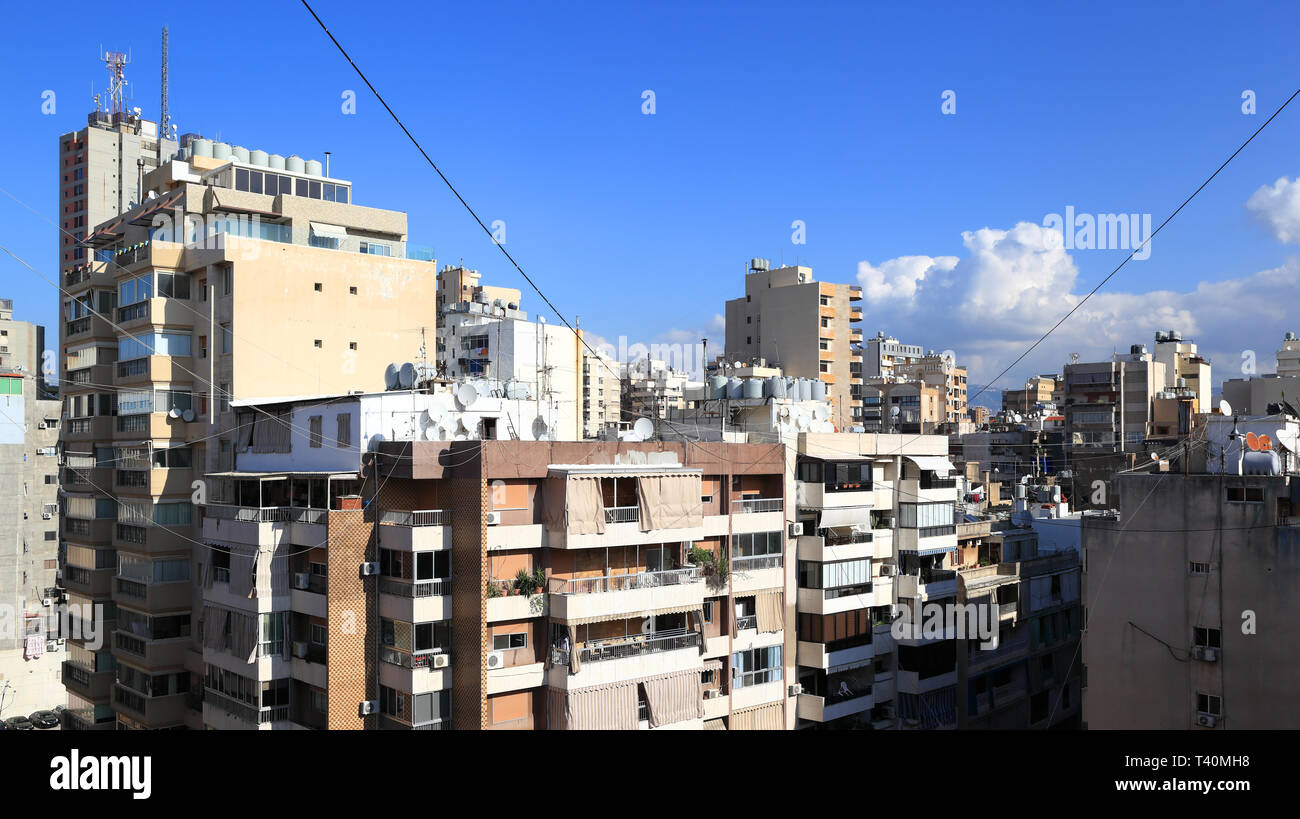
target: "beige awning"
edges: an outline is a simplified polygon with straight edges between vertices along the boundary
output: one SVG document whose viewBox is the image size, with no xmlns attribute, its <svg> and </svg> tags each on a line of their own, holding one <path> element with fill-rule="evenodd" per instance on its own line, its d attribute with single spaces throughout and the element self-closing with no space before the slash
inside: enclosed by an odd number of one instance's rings
<svg viewBox="0 0 1300 819">
<path fill-rule="evenodd" d="M 727 730 L 724 722 L 721 718 L 703 721 L 703 730 Z"/>
<path fill-rule="evenodd" d="M 820 512 L 820 528 L 829 528 L 856 525 L 863 525 L 870 526 L 872 507 L 863 506 L 825 508 Z"/>
<path fill-rule="evenodd" d="M 646 695 L 648 721 L 651 728 L 703 717 L 701 675 L 694 670 L 668 676 L 645 679 L 641 683 Z"/>
<path fill-rule="evenodd" d="M 637 478 L 640 527 L 642 531 L 699 527 L 703 525 L 702 506 L 702 480 L 699 474 L 688 473 L 684 474 L 650 475 Z"/>
<path fill-rule="evenodd" d="M 711 659 L 703 661 L 703 671 L 716 671 L 721 672 L 723 668 L 723 661 L 720 659 Z"/>
<path fill-rule="evenodd" d="M 315 222 L 310 222 L 310 229 L 312 234 L 319 236 L 338 239 L 342 240 L 347 238 L 347 233 L 345 228 L 331 224 Z"/>
<path fill-rule="evenodd" d="M 764 591 L 756 595 L 756 618 L 757 630 L 763 633 L 778 632 L 783 629 L 783 593 L 779 591 Z"/>
<path fill-rule="evenodd" d="M 731 716 L 731 730 L 784 730 L 785 726 L 783 705 L 780 701 L 734 712 Z"/>
<path fill-rule="evenodd" d="M 607 614 L 564 620 L 568 624 L 575 625 L 633 619 L 643 619 L 651 616 L 658 615 L 692 612 L 698 609 L 698 604 L 684 604 L 686 605 L 669 606 L 640 612 Z"/>
<path fill-rule="evenodd" d="M 951 462 L 945 456 L 933 456 L 907 455 L 906 458 L 911 461 L 921 469 L 927 471 L 932 471 L 946 475 L 952 472 L 954 468 Z"/>
</svg>

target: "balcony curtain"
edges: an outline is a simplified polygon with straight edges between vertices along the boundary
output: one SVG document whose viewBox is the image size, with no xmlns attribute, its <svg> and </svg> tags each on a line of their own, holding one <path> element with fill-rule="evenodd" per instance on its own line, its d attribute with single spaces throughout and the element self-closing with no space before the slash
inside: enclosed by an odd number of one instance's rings
<svg viewBox="0 0 1300 819">
<path fill-rule="evenodd" d="M 701 477 L 697 474 L 675 474 L 671 475 L 648 475 L 637 478 L 640 531 L 699 527 L 703 525 L 701 493 L 702 489 Z"/>
<path fill-rule="evenodd" d="M 244 548 L 231 546 L 230 554 L 229 577 L 229 589 L 231 594 L 237 597 L 249 598 L 253 596 L 254 590 L 255 552 Z"/>
<path fill-rule="evenodd" d="M 545 528 L 551 531 L 561 532 L 566 531 L 567 526 L 566 513 L 566 479 L 562 477 L 546 477 L 542 483 L 541 496 L 543 508 L 543 517 Z"/>
<path fill-rule="evenodd" d="M 606 529 L 604 506 L 599 478 L 591 477 L 569 477 L 563 495 L 567 500 L 567 531 L 571 534 L 603 534 Z"/>
<path fill-rule="evenodd" d="M 732 730 L 766 730 L 775 731 L 784 730 L 785 726 L 783 703 L 778 702 L 734 712 L 731 717 L 730 726 Z"/>
<path fill-rule="evenodd" d="M 701 675 L 698 671 L 688 671 L 679 674 L 648 679 L 643 682 L 646 698 L 649 724 L 651 728 L 693 719 L 702 719 L 703 715 Z"/>
<path fill-rule="evenodd" d="M 638 724 L 637 682 L 629 682 L 606 686 L 602 686 L 570 692 L 567 697 L 566 708 L 566 722 L 570 730 L 637 730 Z"/>
<path fill-rule="evenodd" d="M 703 726 L 703 730 L 727 730 L 724 721 L 720 718 L 716 719 L 706 720 Z"/>
<path fill-rule="evenodd" d="M 254 421 L 251 450 L 255 453 L 290 453 L 290 438 L 291 432 L 289 411 L 282 410 L 275 413 L 274 417 L 258 413 Z"/>
<path fill-rule="evenodd" d="M 870 527 L 871 506 L 851 506 L 822 510 L 819 524 L 821 528 L 830 528 L 860 525 Z"/>
<path fill-rule="evenodd" d="M 756 597 L 756 612 L 757 630 L 764 633 L 777 632 L 783 630 L 783 593 L 779 591 L 767 591 L 759 593 Z"/>
<path fill-rule="evenodd" d="M 204 607 L 202 619 L 203 623 L 203 645 L 205 649 L 211 649 L 215 651 L 224 651 L 227 647 L 227 633 L 230 621 L 230 611 L 216 606 L 209 605 Z"/>
<path fill-rule="evenodd" d="M 288 552 L 291 547 L 285 543 L 274 547 L 269 555 L 259 553 L 255 566 L 256 580 L 253 597 L 264 598 L 276 595 L 284 595 L 289 593 L 289 563 Z"/>
<path fill-rule="evenodd" d="M 571 674 L 578 674 L 581 670 L 581 659 L 580 661 L 581 648 L 577 640 L 577 629 L 576 625 L 568 625 L 568 633 L 570 649 L 569 656 L 569 669 Z"/>
<path fill-rule="evenodd" d="M 255 661 L 258 646 L 257 619 L 241 612 L 229 611 L 230 633 L 230 639 L 229 650 L 232 655 L 250 663 Z"/>
<path fill-rule="evenodd" d="M 704 654 L 706 650 L 706 639 L 704 633 L 704 614 L 702 608 L 697 607 L 691 610 L 690 615 L 693 621 L 693 628 L 699 636 L 699 650 L 700 654 Z"/>
</svg>

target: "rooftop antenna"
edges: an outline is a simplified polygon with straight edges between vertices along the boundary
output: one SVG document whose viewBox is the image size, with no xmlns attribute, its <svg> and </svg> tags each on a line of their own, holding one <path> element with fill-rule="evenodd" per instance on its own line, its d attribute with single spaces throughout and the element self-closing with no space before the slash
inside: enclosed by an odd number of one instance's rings
<svg viewBox="0 0 1300 819">
<path fill-rule="evenodd" d="M 169 29 L 165 24 L 162 29 L 161 50 L 161 67 L 160 132 L 165 140 L 170 124 L 168 92 L 169 88 L 168 71 L 168 49 Z"/>
<path fill-rule="evenodd" d="M 119 52 L 105 52 L 101 51 L 101 60 L 106 64 L 110 76 L 108 114 L 120 114 L 125 113 L 124 93 L 127 82 L 125 78 L 125 67 L 130 61 L 130 55 Z"/>
<path fill-rule="evenodd" d="M 330 161 L 331 151 L 324 151 L 325 161 L 325 177 L 330 179 Z"/>
</svg>

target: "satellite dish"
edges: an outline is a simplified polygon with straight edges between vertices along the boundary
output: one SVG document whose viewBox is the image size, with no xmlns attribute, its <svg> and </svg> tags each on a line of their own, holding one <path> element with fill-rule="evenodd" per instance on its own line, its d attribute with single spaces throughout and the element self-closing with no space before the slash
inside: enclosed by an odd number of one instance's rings
<svg viewBox="0 0 1300 819">
<path fill-rule="evenodd" d="M 893 418 L 897 416 L 901 413 L 900 407 L 896 406 L 892 406 L 890 410 L 890 414 Z"/>
<path fill-rule="evenodd" d="M 186 409 L 183 413 L 182 417 L 184 421 L 188 422 L 192 422 L 195 420 L 196 416 L 195 412 L 191 409 Z"/>
<path fill-rule="evenodd" d="M 1218 406 L 1218 410 L 1221 415 L 1227 416 L 1232 414 L 1232 408 L 1228 401 L 1224 400 L 1221 400 Z"/>
<path fill-rule="evenodd" d="M 778 410 L 778 415 L 781 419 L 785 419 L 789 417 L 790 412 L 789 407 L 783 406 Z"/>
<path fill-rule="evenodd" d="M 648 440 L 654 435 L 655 429 L 654 422 L 647 418 L 640 418 L 633 424 L 633 431 L 643 440 Z"/>
<path fill-rule="evenodd" d="M 1296 430 L 1285 428 L 1277 430 L 1274 437 L 1277 439 L 1279 445 L 1284 448 L 1293 452 L 1297 450 L 1297 440 L 1300 435 Z"/>
<path fill-rule="evenodd" d="M 1260 448 L 1260 443 L 1257 435 L 1253 432 L 1247 432 L 1245 437 L 1247 446 L 1253 451 L 1258 451 Z"/>
<path fill-rule="evenodd" d="M 1258 441 L 1261 451 L 1272 451 L 1272 440 L 1266 433 L 1260 433 L 1258 436 Z"/>
<path fill-rule="evenodd" d="M 810 420 L 804 413 L 798 413 L 795 417 L 794 422 L 797 429 L 801 431 L 808 431 L 810 425 Z"/>
<path fill-rule="evenodd" d="M 416 374 L 414 366 L 410 363 L 404 363 L 398 371 L 398 383 L 401 388 L 407 389 L 413 386 Z"/>
<path fill-rule="evenodd" d="M 538 440 L 544 440 L 549 430 L 549 427 L 545 418 L 539 415 L 535 419 L 532 425 L 532 430 L 534 438 Z"/>
<path fill-rule="evenodd" d="M 812 413 L 814 420 L 823 421 L 829 418 L 829 408 L 824 404 L 820 404 L 815 406 Z"/>
<path fill-rule="evenodd" d="M 1150 452 L 1151 460 L 1154 461 L 1159 461 L 1159 457 L 1158 453 L 1154 452 L 1152 452 L 1151 454 Z"/>
<path fill-rule="evenodd" d="M 168 413 L 170 418 L 175 419 L 182 417 L 182 411 L 177 408 L 172 408 Z"/>
<path fill-rule="evenodd" d="M 654 627 L 654 616 L 649 616 L 642 622 L 641 630 L 643 634 L 649 634 L 653 633 Z"/>
<path fill-rule="evenodd" d="M 473 384 L 467 383 L 463 383 L 458 385 L 455 391 L 455 396 L 456 400 L 462 409 L 468 409 L 478 399 L 478 391 Z"/>
<path fill-rule="evenodd" d="M 439 439 L 440 429 L 435 425 L 425 426 L 423 433 L 425 440 L 433 441 Z"/>
<path fill-rule="evenodd" d="M 379 449 L 376 445 L 386 440 L 382 434 L 378 434 L 378 433 L 371 436 L 368 445 L 373 450 Z"/>
<path fill-rule="evenodd" d="M 397 389 L 399 385 L 398 374 L 398 366 L 394 363 L 390 363 L 385 370 L 385 378 L 386 388 L 390 390 Z"/>
</svg>

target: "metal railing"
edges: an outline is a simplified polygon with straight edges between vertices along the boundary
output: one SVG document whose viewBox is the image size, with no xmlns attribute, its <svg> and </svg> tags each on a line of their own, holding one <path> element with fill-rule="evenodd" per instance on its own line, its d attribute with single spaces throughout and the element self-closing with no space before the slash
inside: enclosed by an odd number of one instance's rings
<svg viewBox="0 0 1300 819">
<path fill-rule="evenodd" d="M 784 501 L 780 498 L 758 498 L 756 499 L 743 499 L 739 501 L 738 508 L 738 513 L 753 513 L 778 512 L 782 510 Z"/>
<path fill-rule="evenodd" d="M 149 370 L 149 362 L 148 358 L 141 358 L 118 362 L 116 371 L 119 378 L 146 375 Z"/>
<path fill-rule="evenodd" d="M 66 335 L 71 336 L 86 332 L 91 329 L 91 324 L 92 316 L 86 316 L 66 323 Z"/>
<path fill-rule="evenodd" d="M 748 616 L 742 616 L 737 618 L 736 623 L 737 630 L 748 630 L 757 628 L 757 615 L 750 615 Z"/>
<path fill-rule="evenodd" d="M 214 505 L 210 504 L 206 506 L 205 516 L 218 519 L 246 522 L 296 522 L 298 512 L 304 512 L 325 511 L 321 510 L 300 509 L 291 507 L 257 507 L 222 505 Z M 301 521 L 305 522 L 318 522 L 316 521 Z"/>
<path fill-rule="evenodd" d="M 381 578 L 379 586 L 380 593 L 406 598 L 424 598 L 446 594 L 450 592 L 450 579 L 443 578 L 427 581 L 412 582 L 404 580 L 388 578 Z"/>
<path fill-rule="evenodd" d="M 639 520 L 639 507 L 635 506 L 625 506 L 623 507 L 607 507 L 604 509 L 606 523 L 624 523 L 635 522 Z"/>
<path fill-rule="evenodd" d="M 387 524 L 412 527 L 446 525 L 449 517 L 448 510 L 421 510 L 411 511 L 385 510 L 380 513 L 379 522 Z"/>
<path fill-rule="evenodd" d="M 690 567 L 678 569 L 574 579 L 552 578 L 550 592 L 563 595 L 603 593 L 686 584 L 696 582 L 701 578 L 699 567 Z"/>
<path fill-rule="evenodd" d="M 114 637 L 114 643 L 115 647 L 132 654 L 143 657 L 146 653 L 146 640 L 121 632 L 115 632 Z"/>
<path fill-rule="evenodd" d="M 642 636 L 619 638 L 611 640 L 593 641 L 582 648 L 581 659 L 584 663 L 618 659 L 646 654 L 690 648 L 698 648 L 701 636 L 698 632 L 682 629 L 669 632 L 657 632 Z"/>
<path fill-rule="evenodd" d="M 121 323 L 142 318 L 147 318 L 150 312 L 149 307 L 149 302 L 146 300 L 122 307 L 118 307 L 118 322 Z"/>
<path fill-rule="evenodd" d="M 781 568 L 782 564 L 782 554 L 769 554 L 771 555 L 735 556 L 731 558 L 732 570 L 738 572 L 755 571 L 776 568 Z"/>
<path fill-rule="evenodd" d="M 122 595 L 138 599 L 146 599 L 148 590 L 148 584 L 137 580 L 121 577 L 114 577 L 115 583 L 116 591 Z"/>
<path fill-rule="evenodd" d="M 127 524 L 119 523 L 116 526 L 116 531 L 115 536 L 117 540 L 135 544 L 143 544 L 147 542 L 148 528 L 144 527 Z"/>
<path fill-rule="evenodd" d="M 854 532 L 847 535 L 824 534 L 823 537 L 825 546 L 838 546 L 855 544 L 870 543 L 874 540 L 872 532 Z M 827 532 L 828 530 L 822 528 L 821 532 Z"/>
</svg>

